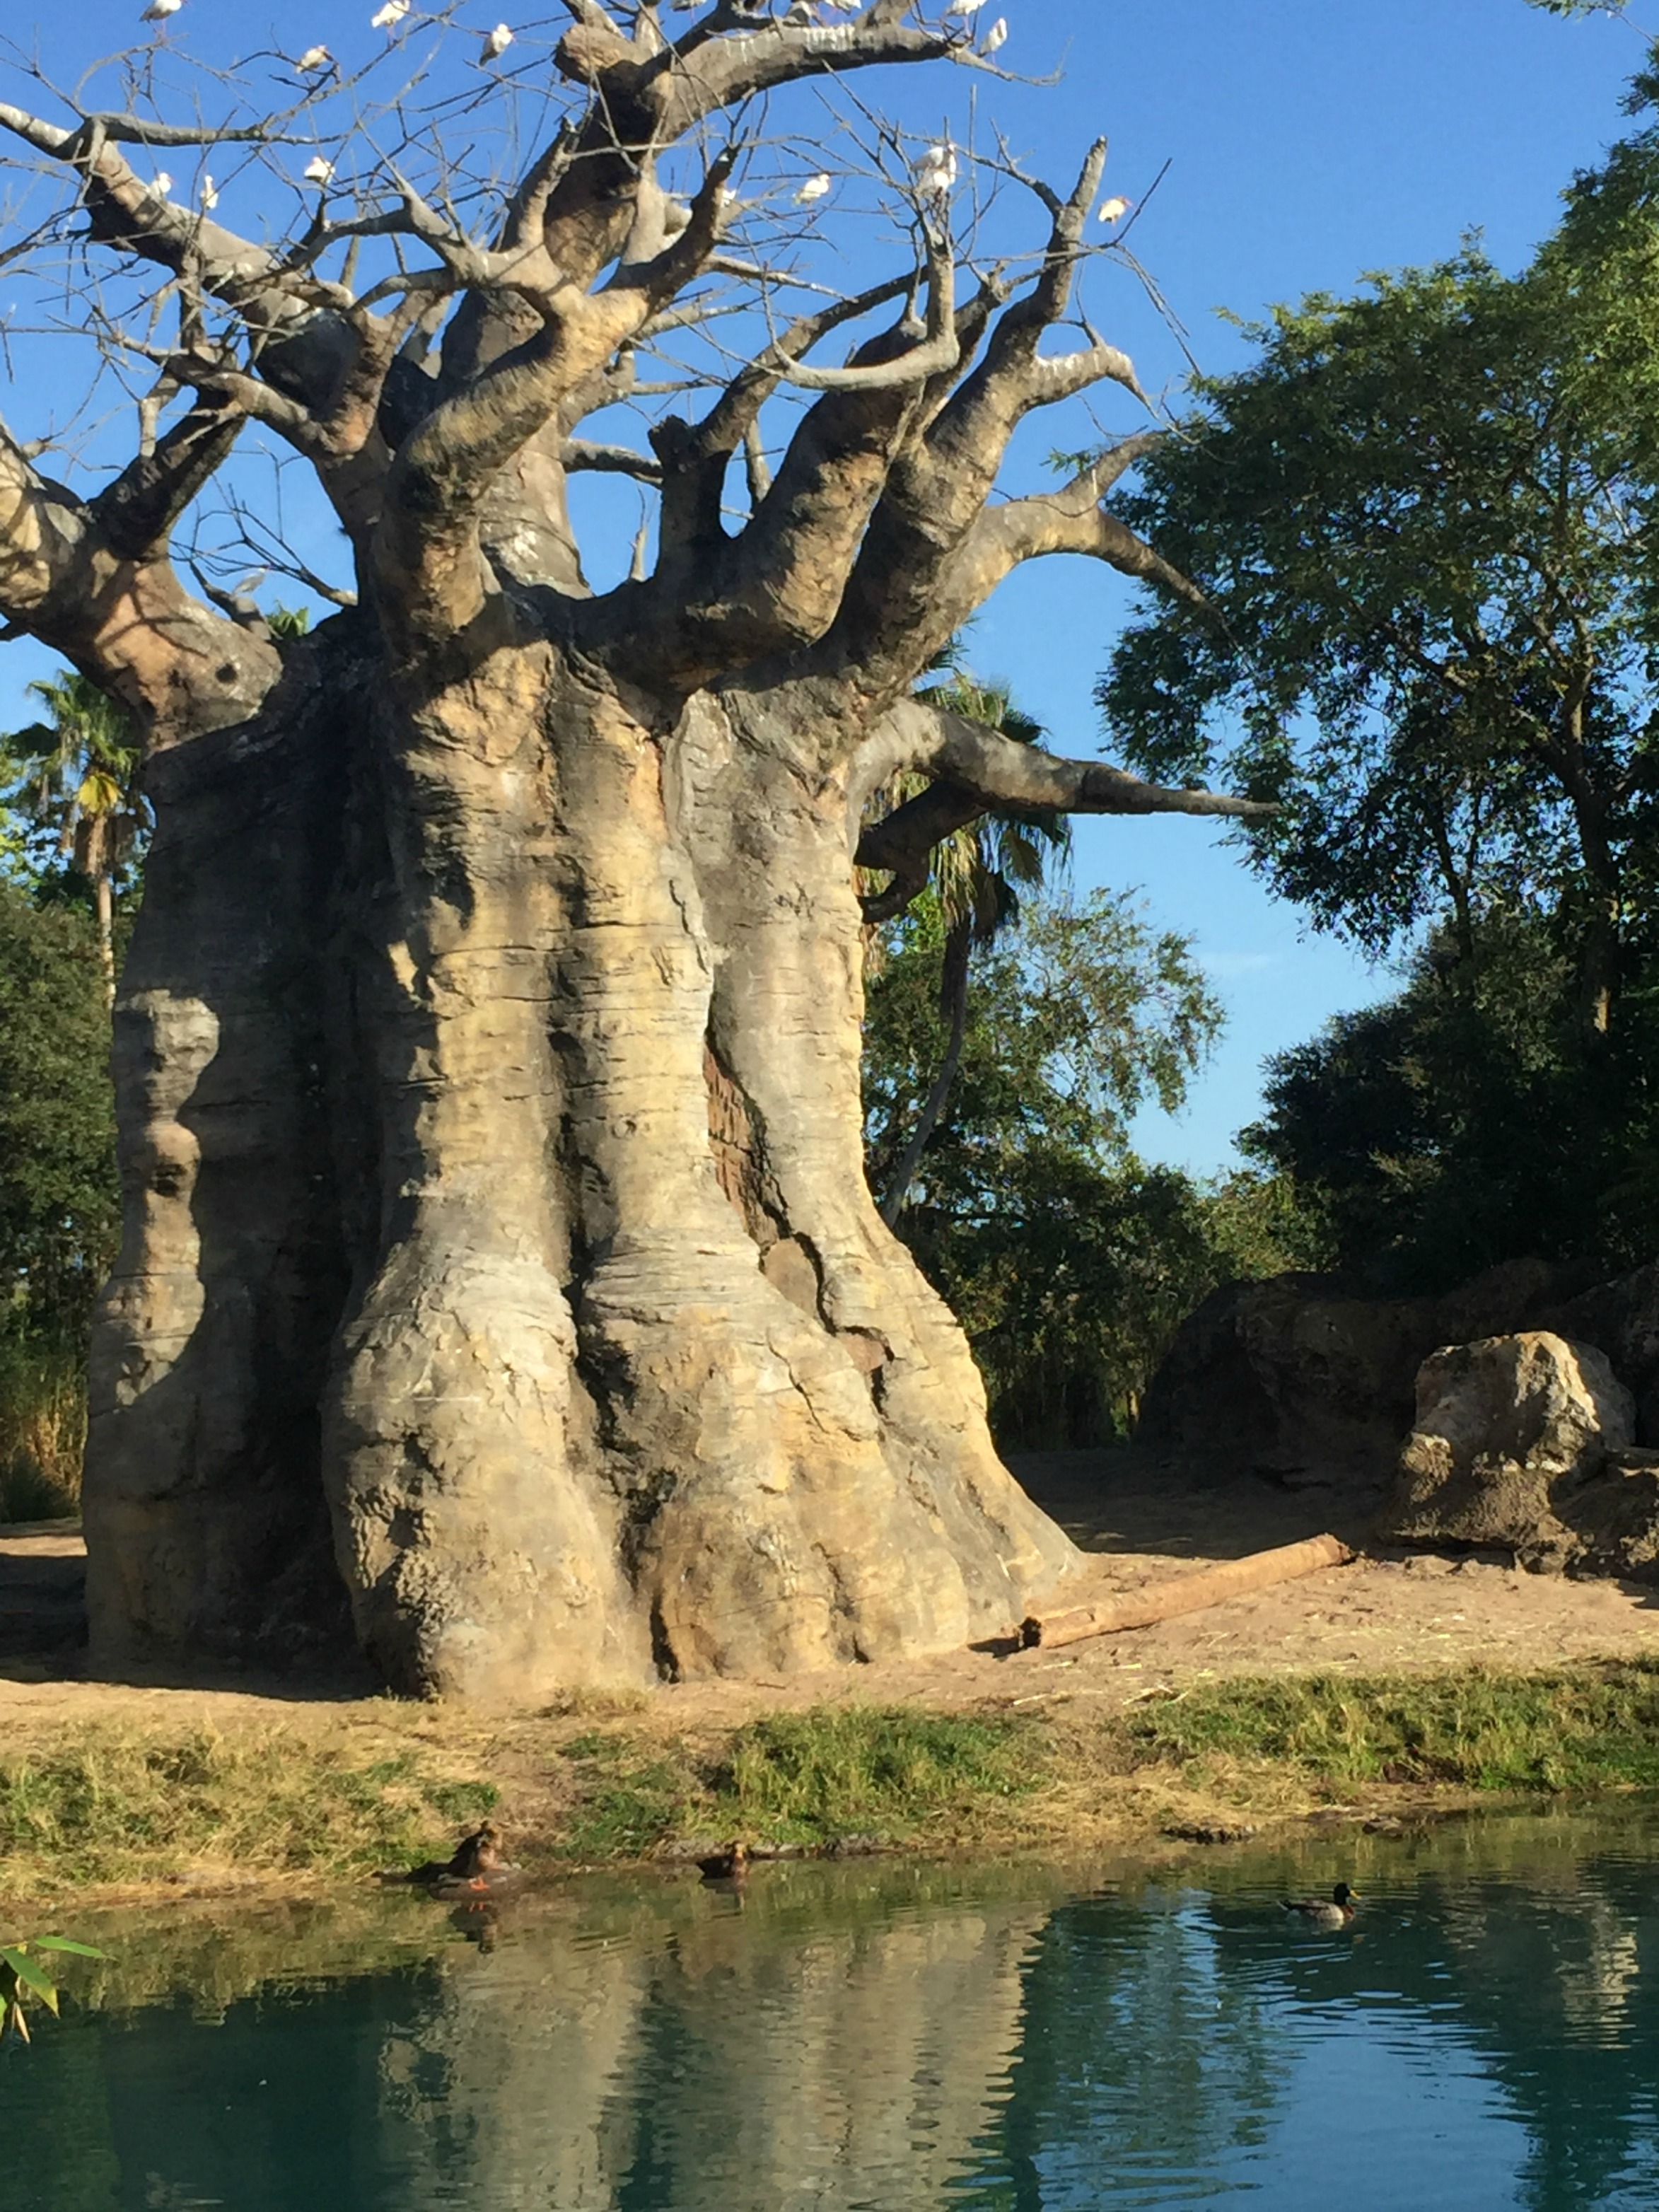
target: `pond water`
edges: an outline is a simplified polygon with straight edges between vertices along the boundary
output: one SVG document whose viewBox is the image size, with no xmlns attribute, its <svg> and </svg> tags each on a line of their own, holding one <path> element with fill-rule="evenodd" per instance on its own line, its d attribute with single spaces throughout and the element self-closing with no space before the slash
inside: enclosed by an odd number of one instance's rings
<svg viewBox="0 0 1659 2212">
<path fill-rule="evenodd" d="M 1175 1867 L 761 1866 L 741 1896 L 702 1887 L 694 1875 L 580 1881 L 514 1904 L 490 1925 L 399 1893 L 252 1913 L 185 1899 L 167 1912 L 58 1918 L 109 1950 L 107 1966 L 77 1969 L 60 2023 L 39 2014 L 35 2044 L 0 2051 L 0 2205 L 7 2212 L 1056 2212 L 1205 2207 L 1249 2191 L 1276 2212 L 1659 2208 L 1659 1808 L 1628 1805 L 1613 1815 L 1504 1817 L 1443 1826 L 1413 1842 L 1330 1831 L 1284 1853 L 1195 1853 Z M 1278 1899 L 1346 1875 L 1365 1897 L 1351 1930 L 1324 1935 L 1288 1927 Z"/>
</svg>

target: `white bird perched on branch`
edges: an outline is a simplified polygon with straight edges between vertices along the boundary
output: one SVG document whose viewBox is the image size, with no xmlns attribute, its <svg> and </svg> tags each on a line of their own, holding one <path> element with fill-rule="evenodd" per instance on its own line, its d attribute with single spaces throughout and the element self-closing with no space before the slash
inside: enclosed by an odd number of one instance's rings
<svg viewBox="0 0 1659 2212">
<path fill-rule="evenodd" d="M 986 3 L 986 0 L 952 0 L 952 4 L 945 9 L 945 21 L 958 20 L 965 23 L 970 21 Z"/>
<path fill-rule="evenodd" d="M 157 196 L 166 199 L 173 191 L 173 180 L 170 173 L 165 171 L 157 171 L 152 179 L 151 188 Z"/>
<path fill-rule="evenodd" d="M 1103 202 L 1097 212 L 1097 220 L 1103 223 L 1114 223 L 1121 220 L 1131 209 L 1133 203 L 1121 196 L 1114 196 Z"/>
<path fill-rule="evenodd" d="M 390 31 L 395 28 L 409 13 L 410 0 L 386 0 L 371 18 L 371 27 L 381 28 Z"/>
<path fill-rule="evenodd" d="M 514 42 L 514 34 L 507 24 L 501 21 L 488 33 L 483 41 L 481 59 L 486 63 L 498 59 Z"/>
<path fill-rule="evenodd" d="M 140 21 L 143 22 L 161 22 L 178 12 L 183 5 L 183 0 L 151 0 L 142 12 Z"/>
<path fill-rule="evenodd" d="M 201 181 L 200 192 L 200 204 L 204 212 L 210 212 L 217 204 L 219 194 L 210 173 L 204 173 Z"/>
<path fill-rule="evenodd" d="M 332 65 L 332 56 L 326 45 L 318 44 L 310 47 L 297 58 L 294 65 L 297 73 L 307 74 L 318 72 Z"/>
<path fill-rule="evenodd" d="M 302 173 L 307 180 L 325 186 L 331 181 L 335 172 L 335 164 L 319 154 L 307 162 Z"/>
<path fill-rule="evenodd" d="M 986 35 L 983 50 L 988 55 L 994 54 L 1005 44 L 1008 35 L 1008 29 L 1006 19 L 1000 16 L 991 26 Z"/>
<path fill-rule="evenodd" d="M 942 142 L 928 147 L 915 165 L 914 173 L 916 188 L 924 194 L 943 198 L 953 189 L 958 173 L 956 150 L 951 142 Z"/>
<path fill-rule="evenodd" d="M 825 197 L 832 188 L 832 179 L 828 173 L 820 173 L 806 179 L 794 196 L 796 204 L 809 205 Z"/>
</svg>

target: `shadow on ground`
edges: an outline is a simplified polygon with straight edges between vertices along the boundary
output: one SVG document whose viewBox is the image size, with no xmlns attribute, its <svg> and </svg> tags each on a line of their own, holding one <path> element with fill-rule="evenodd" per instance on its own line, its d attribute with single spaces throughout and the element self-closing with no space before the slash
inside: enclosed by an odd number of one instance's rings
<svg viewBox="0 0 1659 2212">
<path fill-rule="evenodd" d="M 1206 1480 L 1206 1470 L 1175 1468 L 1133 1448 L 1043 1452 L 1012 1456 L 1009 1463 L 1030 1494 L 1085 1551 L 1224 1560 L 1327 1529 L 1357 1545 L 1364 1541 L 1381 1500 L 1377 1492 L 1316 1481 L 1291 1490 L 1249 1472 Z M 86 1678 L 85 1552 L 76 1522 L 58 1522 L 0 1527 L 0 1677 L 33 1681 Z M 361 1697 L 377 1686 L 368 1675 L 336 1669 L 331 1674 L 264 1676 L 287 1698 Z M 202 1672 L 133 1668 L 110 1678 L 160 1686 L 253 1687 L 251 1672 L 216 1671 L 211 1686 Z"/>
<path fill-rule="evenodd" d="M 1370 1541 L 1385 1496 L 1380 1483 L 1310 1472 L 1289 1479 L 1237 1468 L 1176 1466 L 1148 1451 L 1122 1447 L 1011 1455 L 1008 1463 L 1028 1492 L 1086 1551 L 1228 1559 L 1329 1530 L 1356 1548 Z"/>
</svg>

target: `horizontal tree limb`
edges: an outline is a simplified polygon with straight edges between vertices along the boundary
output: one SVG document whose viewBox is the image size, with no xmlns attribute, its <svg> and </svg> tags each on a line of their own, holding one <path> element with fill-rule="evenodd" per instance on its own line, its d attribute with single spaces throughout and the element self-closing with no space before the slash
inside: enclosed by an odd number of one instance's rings
<svg viewBox="0 0 1659 2212">
<path fill-rule="evenodd" d="M 883 720 L 899 740 L 898 760 L 936 778 L 928 788 L 860 834 L 854 855 L 860 867 L 890 871 L 902 882 L 925 879 L 927 856 L 946 836 L 993 808 L 1080 813 L 1142 814 L 1170 813 L 1245 819 L 1266 819 L 1276 811 L 1272 804 L 1195 788 L 1173 788 L 1149 783 L 1109 764 L 1055 756 L 918 699 L 897 702 Z"/>
<path fill-rule="evenodd" d="M 565 441 L 560 456 L 566 471 L 620 473 L 649 483 L 660 484 L 663 476 L 662 464 L 653 457 L 622 445 L 572 438 Z"/>
</svg>

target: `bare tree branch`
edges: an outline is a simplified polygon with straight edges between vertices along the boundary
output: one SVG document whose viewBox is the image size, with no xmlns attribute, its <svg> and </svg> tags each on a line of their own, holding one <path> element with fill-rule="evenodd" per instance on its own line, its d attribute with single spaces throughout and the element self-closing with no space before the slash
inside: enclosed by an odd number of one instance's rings
<svg viewBox="0 0 1659 2212">
<path fill-rule="evenodd" d="M 27 629 L 37 617 L 51 618 L 55 603 L 72 589 L 82 561 L 87 532 L 83 508 L 70 493 L 37 473 L 21 446 L 0 426 L 0 615 Z"/>
<path fill-rule="evenodd" d="M 735 156 L 728 150 L 710 166 L 683 230 L 647 261 L 624 260 L 607 285 L 593 294 L 562 282 L 550 290 L 526 289 L 525 296 L 544 319 L 541 329 L 439 404 L 399 450 L 387 481 L 385 509 L 375 550 L 382 572 L 397 581 L 399 605 L 414 635 L 453 635 L 465 629 L 482 608 L 487 588 L 477 527 L 477 513 L 498 472 L 702 269 L 717 238 L 723 191 Z"/>
<path fill-rule="evenodd" d="M 692 27 L 674 46 L 641 66 L 650 82 L 667 84 L 663 122 L 677 137 L 732 102 L 810 77 L 876 66 L 962 58 L 961 43 L 950 33 L 929 31 L 904 20 L 912 14 L 911 0 L 876 0 L 857 21 L 837 23 L 786 18 L 758 21 L 727 0 Z"/>
<path fill-rule="evenodd" d="M 726 467 L 739 447 L 748 445 L 764 403 L 778 388 L 787 363 L 798 362 L 833 330 L 910 292 L 916 279 L 910 271 L 798 319 L 759 358 L 741 370 L 701 423 L 694 427 L 674 416 L 666 417 L 652 433 L 665 484 L 659 535 L 665 566 L 685 565 L 718 554 L 725 542 L 720 517 Z"/>
<path fill-rule="evenodd" d="M 902 910 L 924 885 L 930 853 L 946 837 L 990 809 L 1133 815 L 1167 813 L 1247 819 L 1266 819 L 1276 811 L 1271 804 L 1195 789 L 1174 789 L 1149 783 L 1104 763 L 1057 757 L 924 702 L 906 698 L 890 707 L 876 737 L 888 766 L 894 758 L 936 779 L 927 788 L 859 836 L 854 857 L 859 867 L 892 872 L 896 885 L 866 902 L 866 918 L 879 921 Z"/>
<path fill-rule="evenodd" d="M 1069 355 L 1044 357 L 1039 350 L 1043 337 L 1069 311 L 1087 222 L 1101 182 L 1107 150 L 1103 139 L 1092 147 L 1070 195 L 1063 201 L 1045 187 L 1034 186 L 1052 212 L 1052 228 L 1042 266 L 1032 289 L 1004 309 L 987 342 L 983 357 L 896 465 L 862 547 L 830 648 L 845 664 L 908 679 L 944 635 L 928 616 L 942 578 L 975 526 L 994 488 L 1012 431 L 1026 414 L 1109 379 L 1144 398 L 1127 355 L 1092 337 L 1088 348 Z"/>
<path fill-rule="evenodd" d="M 928 632 L 943 642 L 1014 568 L 1029 560 L 1053 554 L 1073 553 L 1102 560 L 1124 574 L 1158 583 L 1201 611 L 1210 612 L 1209 605 L 1198 587 L 1100 504 L 1103 491 L 1158 441 L 1160 434 L 1148 433 L 1120 442 L 1054 494 L 1017 499 L 986 511 L 953 556 L 940 569 Z"/>
<path fill-rule="evenodd" d="M 724 0 L 670 44 L 646 11 L 637 11 L 632 39 L 600 5 L 571 9 L 576 21 L 555 50 L 559 73 L 592 94 L 587 116 L 574 130 L 565 126 L 531 166 L 503 231 L 502 246 L 522 246 L 534 231 L 545 251 L 574 283 L 589 283 L 616 254 L 629 225 L 635 183 L 658 149 L 684 139 L 713 115 L 790 82 L 867 68 L 960 58 L 960 41 L 948 33 L 927 31 L 908 22 L 912 0 L 877 0 L 854 21 L 827 24 L 811 18 L 761 19 Z"/>
<path fill-rule="evenodd" d="M 281 663 L 273 648 L 187 597 L 165 556 L 134 556 L 110 544 L 91 508 L 35 471 L 8 433 L 0 430 L 0 617 L 56 649 L 130 707 L 143 726 L 175 739 L 248 719 L 281 674 Z M 141 477 L 109 511 L 137 533 L 137 516 L 165 512 L 171 495 L 163 469 L 159 480 Z"/>
<path fill-rule="evenodd" d="M 65 164 L 78 175 L 93 238 L 110 247 L 155 263 L 176 275 L 188 269 L 204 291 L 230 306 L 267 348 L 266 374 L 280 374 L 288 387 L 315 396 L 330 387 L 350 334 L 293 287 L 278 257 L 202 214 L 177 205 L 141 177 L 93 124 L 75 131 L 63 130 L 9 104 L 0 102 L 0 126 L 43 154 Z M 270 355 L 280 346 L 280 362 Z"/>
<path fill-rule="evenodd" d="M 562 448 L 561 459 L 567 471 L 623 474 L 647 483 L 660 484 L 664 474 L 659 460 L 624 446 L 568 438 Z"/>
<path fill-rule="evenodd" d="M 163 549 L 174 524 L 228 456 L 246 417 L 241 407 L 226 398 L 215 404 L 198 402 L 147 451 L 134 460 L 92 501 L 89 511 L 106 544 L 120 556 L 137 559 Z"/>
</svg>

